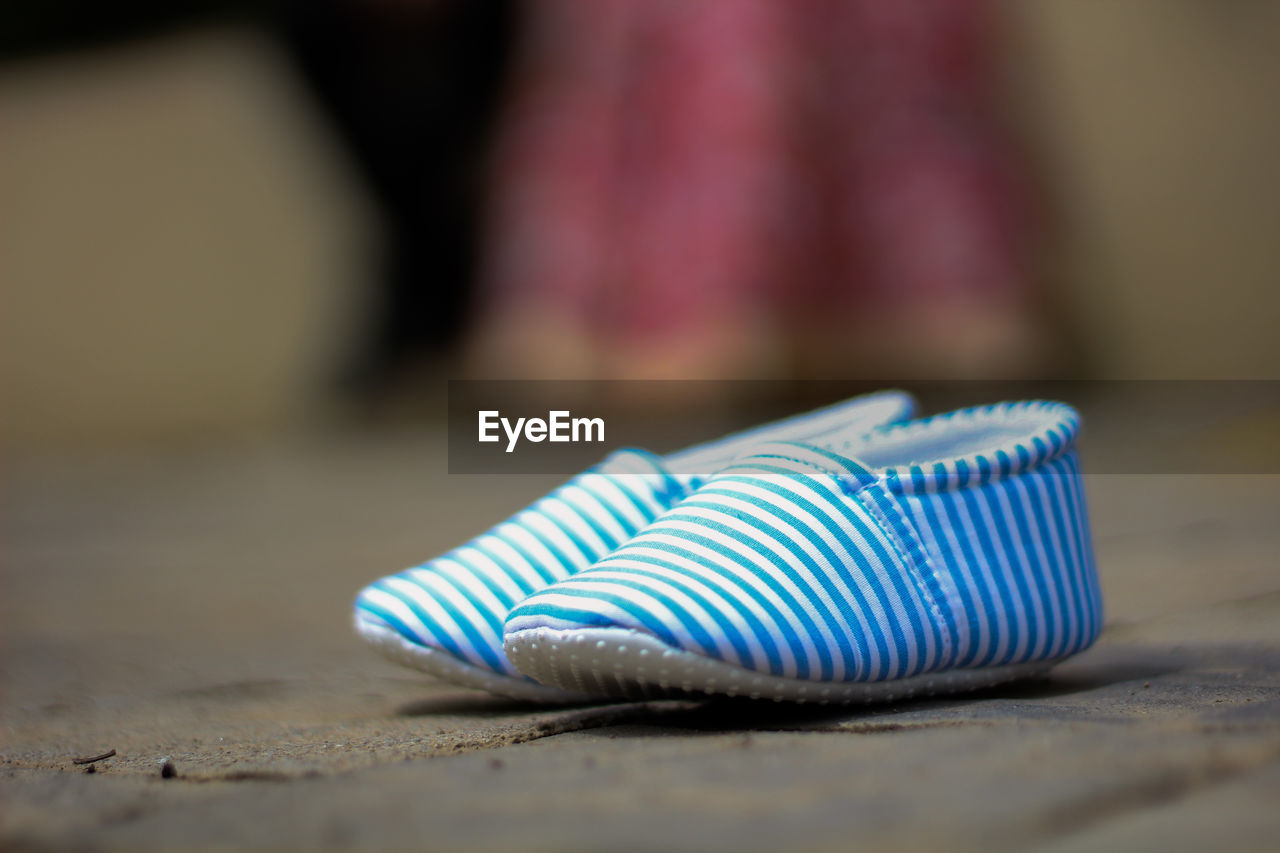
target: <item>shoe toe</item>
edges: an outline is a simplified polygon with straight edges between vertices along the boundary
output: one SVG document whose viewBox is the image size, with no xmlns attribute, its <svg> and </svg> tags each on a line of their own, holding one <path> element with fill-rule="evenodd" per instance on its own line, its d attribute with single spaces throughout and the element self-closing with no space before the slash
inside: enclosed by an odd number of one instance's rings
<svg viewBox="0 0 1280 853">
<path fill-rule="evenodd" d="M 562 582 L 533 595 L 513 609 L 505 625 L 507 648 L 522 637 L 526 645 L 538 636 L 558 636 L 574 642 L 578 635 L 596 637 L 603 631 L 638 634 L 659 642 L 663 648 L 703 656 L 752 671 L 807 676 L 810 661 L 768 641 L 762 644 L 756 640 L 749 611 L 727 604 L 704 579 L 692 576 L 666 576 L 640 567 L 631 571 L 602 567 Z"/>
<path fill-rule="evenodd" d="M 380 648 L 415 648 L 447 655 L 463 664 L 489 670 L 499 674 L 511 675 L 516 673 L 502 652 L 500 627 L 505 616 L 505 607 L 469 598 L 467 592 L 428 567 L 421 567 L 385 577 L 363 589 L 356 598 L 354 610 L 355 629 L 360 636 Z"/>
</svg>

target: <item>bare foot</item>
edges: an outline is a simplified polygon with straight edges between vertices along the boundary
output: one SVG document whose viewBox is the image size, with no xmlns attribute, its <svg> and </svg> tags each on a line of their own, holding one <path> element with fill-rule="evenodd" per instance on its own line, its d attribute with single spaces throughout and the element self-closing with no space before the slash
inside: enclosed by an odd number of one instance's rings
<svg viewBox="0 0 1280 853">
<path fill-rule="evenodd" d="M 472 379 L 582 379 L 601 378 L 599 350 L 585 323 L 564 312 L 527 307 L 523 310 L 512 308 L 484 320 L 465 350 L 464 371 Z"/>
<path fill-rule="evenodd" d="M 859 377 L 890 379 L 1019 379 L 1043 375 L 1054 349 L 1049 330 L 1027 307 L 1007 298 L 958 298 L 933 300 L 910 306 L 888 306 L 862 312 L 851 311 L 846 321 L 820 321 L 824 327 L 798 331 L 795 342 L 798 360 L 805 375 L 836 378 Z"/>
<path fill-rule="evenodd" d="M 605 349 L 606 376 L 618 379 L 774 379 L 785 377 L 786 366 L 779 334 L 775 327 L 762 319 L 737 316 L 705 325 L 692 325 L 662 336 L 639 340 L 621 340 L 609 342 Z"/>
</svg>

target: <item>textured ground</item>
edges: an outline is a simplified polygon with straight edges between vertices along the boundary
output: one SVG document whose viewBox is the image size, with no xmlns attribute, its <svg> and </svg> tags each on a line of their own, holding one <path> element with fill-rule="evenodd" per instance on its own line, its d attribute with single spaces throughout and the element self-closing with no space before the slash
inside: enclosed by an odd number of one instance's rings
<svg viewBox="0 0 1280 853">
<path fill-rule="evenodd" d="M 1280 476 L 1096 475 L 1088 483 L 1109 617 L 1101 643 L 1040 682 L 962 697 L 848 711 L 730 701 L 535 709 L 432 683 L 367 654 L 347 628 L 351 596 L 363 582 L 441 551 L 547 489 L 548 478 L 446 477 L 440 441 L 427 437 L 321 440 L 230 449 L 8 461 L 4 482 L 0 760 L 1 844 L 9 849 L 251 846 L 554 849 L 827 849 L 865 841 L 885 850 L 920 846 L 1181 849 L 1270 847 L 1280 823 Z M 71 760 L 115 748 L 90 774 Z M 166 757 L 178 775 L 160 778 Z"/>
</svg>

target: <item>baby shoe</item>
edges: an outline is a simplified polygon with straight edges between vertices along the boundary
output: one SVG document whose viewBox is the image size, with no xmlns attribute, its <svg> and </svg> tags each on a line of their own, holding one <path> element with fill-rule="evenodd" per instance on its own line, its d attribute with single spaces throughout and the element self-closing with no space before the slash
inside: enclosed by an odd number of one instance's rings
<svg viewBox="0 0 1280 853">
<path fill-rule="evenodd" d="M 1059 402 L 1022 402 L 979 407 L 874 430 L 869 436 L 832 445 L 790 441 L 761 446 L 732 463 L 595 566 L 535 593 L 513 609 L 505 625 L 505 651 L 518 670 L 548 685 L 595 695 L 646 698 L 702 693 L 815 702 L 875 701 L 983 687 L 1040 673 L 1092 644 L 1101 626 L 1101 603 L 1077 454 L 1078 413 Z"/>
<path fill-rule="evenodd" d="M 856 398 L 662 457 L 642 450 L 621 450 L 506 521 L 443 556 L 379 580 L 361 591 L 355 603 L 356 632 L 387 657 L 450 682 L 527 700 L 568 701 L 583 697 L 534 682 L 516 670 L 502 651 L 502 627 L 511 608 L 530 594 L 593 565 L 692 492 L 710 474 L 760 443 L 796 437 L 822 446 L 911 416 L 914 401 L 902 392 L 888 391 Z"/>
</svg>

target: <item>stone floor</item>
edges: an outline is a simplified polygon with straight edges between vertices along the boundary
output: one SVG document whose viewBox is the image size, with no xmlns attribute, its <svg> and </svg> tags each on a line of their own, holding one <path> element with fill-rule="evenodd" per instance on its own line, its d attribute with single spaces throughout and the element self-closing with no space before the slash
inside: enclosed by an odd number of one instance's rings
<svg viewBox="0 0 1280 853">
<path fill-rule="evenodd" d="M 362 583 L 441 551 L 546 490 L 546 477 L 449 477 L 439 435 L 323 438 L 216 449 L 159 449 L 132 455 L 11 459 L 3 482 L 0 695 L 0 844 L 7 849 L 209 847 L 584 850 L 835 849 L 863 843 L 882 849 L 1025 847 L 1056 849 L 1275 849 L 1280 812 L 1280 475 L 1094 474 L 1087 483 L 1109 617 L 1101 642 L 1040 682 L 872 709 L 804 708 L 747 702 L 647 703 L 560 708 L 526 706 L 434 683 L 378 659 L 359 645 L 348 627 L 351 596 Z M 72 759 L 111 750 L 117 754 L 86 769 Z M 166 758 L 177 775 L 161 778 Z"/>
</svg>

